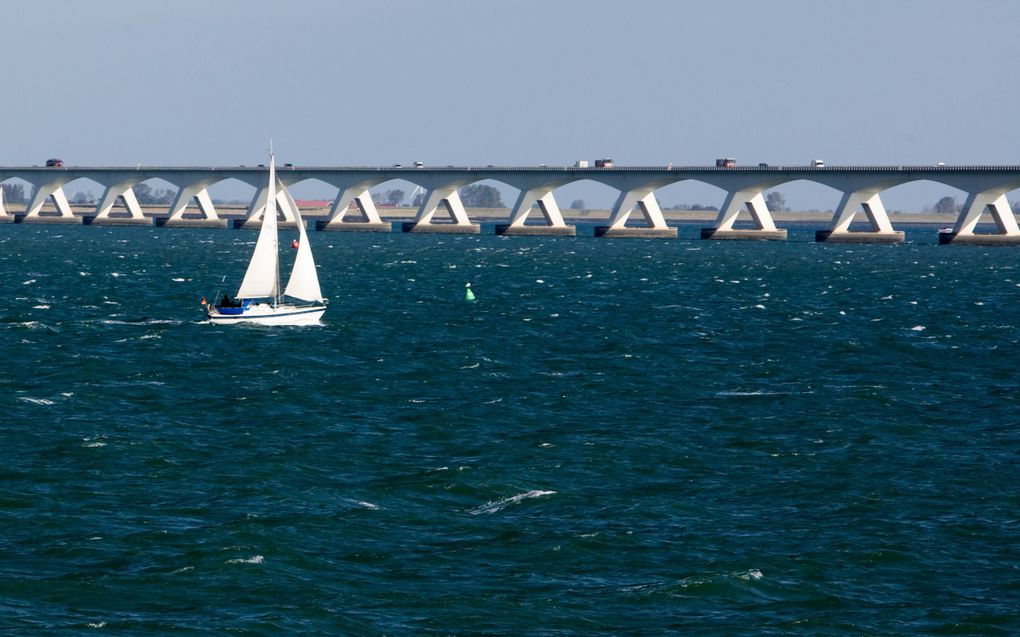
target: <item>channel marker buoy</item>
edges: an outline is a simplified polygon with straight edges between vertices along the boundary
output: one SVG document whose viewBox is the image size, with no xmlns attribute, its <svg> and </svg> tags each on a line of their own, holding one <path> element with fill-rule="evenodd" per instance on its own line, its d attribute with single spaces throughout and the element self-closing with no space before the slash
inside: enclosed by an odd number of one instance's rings
<svg viewBox="0 0 1020 637">
<path fill-rule="evenodd" d="M 471 282 L 467 282 L 465 288 L 466 288 L 465 297 L 465 301 L 475 301 L 476 297 L 471 289 Z"/>
</svg>

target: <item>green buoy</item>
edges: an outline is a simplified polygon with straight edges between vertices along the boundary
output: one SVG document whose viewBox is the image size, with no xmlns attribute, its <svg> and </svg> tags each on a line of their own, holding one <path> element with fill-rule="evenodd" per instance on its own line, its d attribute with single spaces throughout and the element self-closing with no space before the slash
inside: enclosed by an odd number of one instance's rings
<svg viewBox="0 0 1020 637">
<path fill-rule="evenodd" d="M 467 282 L 465 288 L 466 288 L 465 297 L 465 301 L 475 301 L 476 297 L 471 289 L 471 282 Z"/>
</svg>

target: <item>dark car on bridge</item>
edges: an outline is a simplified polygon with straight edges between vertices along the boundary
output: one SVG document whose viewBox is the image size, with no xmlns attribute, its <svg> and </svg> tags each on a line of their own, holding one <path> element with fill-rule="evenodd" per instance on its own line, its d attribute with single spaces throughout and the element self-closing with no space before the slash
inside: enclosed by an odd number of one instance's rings
<svg viewBox="0 0 1020 637">
<path fill-rule="evenodd" d="M 55 158 L 47 159 L 45 163 L 45 167 L 63 167 L 63 160 Z"/>
</svg>

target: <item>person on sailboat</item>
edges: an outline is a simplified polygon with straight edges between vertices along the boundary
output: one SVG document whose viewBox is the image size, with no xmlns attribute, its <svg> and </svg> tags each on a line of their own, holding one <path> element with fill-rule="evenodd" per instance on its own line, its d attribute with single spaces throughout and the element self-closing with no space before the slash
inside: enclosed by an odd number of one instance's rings
<svg viewBox="0 0 1020 637">
<path fill-rule="evenodd" d="M 216 307 L 240 307 L 242 304 L 238 301 L 232 300 L 228 293 L 224 293 L 220 303 Z"/>
</svg>

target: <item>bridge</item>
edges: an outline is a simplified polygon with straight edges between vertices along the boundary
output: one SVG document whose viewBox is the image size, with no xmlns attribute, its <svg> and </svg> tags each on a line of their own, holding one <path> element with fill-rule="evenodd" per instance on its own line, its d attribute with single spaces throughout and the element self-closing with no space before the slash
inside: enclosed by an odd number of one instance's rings
<svg viewBox="0 0 1020 637">
<path fill-rule="evenodd" d="M 480 225 L 471 221 L 458 193 L 462 187 L 483 180 L 495 180 L 521 191 L 505 222 L 496 226 L 497 235 L 575 235 L 575 227 L 567 224 L 553 194 L 556 188 L 586 179 L 620 191 L 606 225 L 595 227 L 596 237 L 677 237 L 677 228 L 668 226 L 654 194 L 659 188 L 691 179 L 718 187 L 728 193 L 712 225 L 701 230 L 702 239 L 786 240 L 787 230 L 778 228 L 765 203 L 764 192 L 789 182 L 803 180 L 826 185 L 844 193 L 828 225 L 816 232 L 816 241 L 902 243 L 905 233 L 894 229 L 880 196 L 884 190 L 906 183 L 924 180 L 941 183 L 969 193 L 952 229 L 940 230 L 939 243 L 1020 244 L 1020 229 L 1005 194 L 1020 187 L 1020 166 L 800 166 L 714 167 L 699 166 L 607 167 L 451 167 L 297 167 L 289 164 L 278 170 L 278 204 L 286 223 L 295 221 L 298 208 L 288 189 L 306 180 L 318 180 L 339 189 L 327 218 L 316 223 L 318 230 L 363 231 L 391 231 L 391 224 L 382 220 L 369 189 L 397 178 L 422 187 L 426 193 L 413 221 L 401 224 L 404 232 L 479 233 Z M 227 227 L 231 220 L 221 217 L 208 194 L 208 187 L 231 178 L 256 188 L 243 220 L 234 220 L 235 227 L 259 227 L 266 203 L 265 167 L 0 167 L 0 182 L 18 178 L 33 185 L 33 194 L 23 213 L 8 212 L 0 190 L 0 222 L 178 226 Z M 144 215 L 132 188 L 149 179 L 161 179 L 179 188 L 166 212 L 153 218 Z M 62 187 L 84 177 L 105 187 L 92 215 L 75 216 Z M 986 211 L 994 222 L 996 232 L 979 234 L 974 231 Z M 851 230 L 851 225 L 862 212 L 869 225 L 869 230 Z M 748 212 L 753 227 L 735 227 L 739 214 Z M 118 201 L 127 213 L 113 210 Z M 51 201 L 55 212 L 43 209 Z"/>
</svg>

